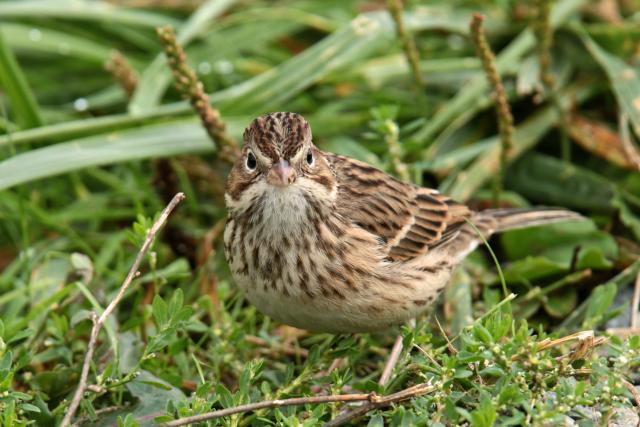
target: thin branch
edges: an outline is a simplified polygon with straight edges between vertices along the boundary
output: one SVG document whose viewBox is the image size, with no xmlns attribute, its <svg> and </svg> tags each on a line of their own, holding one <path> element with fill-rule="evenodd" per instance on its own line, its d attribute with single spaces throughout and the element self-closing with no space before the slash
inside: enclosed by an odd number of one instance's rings
<svg viewBox="0 0 640 427">
<path fill-rule="evenodd" d="M 167 220 L 174 209 L 186 196 L 182 193 L 177 193 L 161 213 L 159 217 L 148 232 L 145 240 L 136 257 L 132 266 L 122 284 L 116 296 L 98 318 L 96 312 L 92 312 L 93 327 L 91 331 L 90 338 L 82 369 L 81 375 L 76 392 L 66 413 L 61 425 L 63 427 L 69 426 L 73 417 L 78 409 L 84 393 L 87 389 L 87 380 L 90 367 L 95 350 L 99 333 L 105 321 L 121 300 L 134 278 L 139 275 L 139 268 L 144 257 L 154 241 L 157 234 Z"/>
<path fill-rule="evenodd" d="M 220 113 L 210 105 L 209 98 L 204 91 L 202 83 L 198 78 L 196 74 L 187 63 L 186 55 L 182 47 L 177 41 L 174 29 L 170 26 L 157 27 L 157 34 L 164 48 L 168 63 L 174 76 L 176 87 L 183 97 L 188 99 L 194 109 L 199 115 L 204 128 L 212 141 L 219 145 L 219 155 L 223 160 L 233 163 L 238 156 L 239 150 L 237 143 L 227 132 L 225 123 L 222 119 Z"/>
<path fill-rule="evenodd" d="M 372 409 L 387 406 L 393 403 L 397 402 L 428 393 L 436 389 L 432 385 L 423 383 L 384 397 L 380 397 L 374 393 L 364 394 L 351 394 L 292 398 L 271 400 L 242 405 L 193 416 L 182 418 L 161 424 L 162 427 L 176 427 L 242 413 L 250 412 L 262 409 L 276 408 L 280 407 L 341 402 L 367 402 L 363 407 L 370 405 Z M 330 421 L 328 425 L 334 421 Z"/>
<path fill-rule="evenodd" d="M 372 399 L 373 394 L 348 394 L 344 395 L 332 395 L 326 396 L 304 397 L 271 400 L 248 404 L 243 405 L 179 419 L 161 425 L 165 427 L 174 427 L 219 418 L 236 414 L 254 411 L 267 408 L 274 408 L 286 406 L 293 406 L 311 404 L 315 404 L 339 402 L 368 401 Z"/>
<path fill-rule="evenodd" d="M 403 338 L 400 333 L 396 338 L 390 354 L 378 382 L 379 386 L 385 386 L 391 377 L 394 368 L 399 358 L 403 348 Z"/>
<path fill-rule="evenodd" d="M 424 82 L 420 71 L 419 60 L 419 56 L 415 41 L 408 32 L 402 16 L 403 8 L 402 0 L 387 0 L 388 9 L 396 25 L 396 31 L 402 43 L 404 51 L 410 66 L 416 86 L 420 91 L 424 86 Z"/>
<path fill-rule="evenodd" d="M 428 383 L 423 383 L 408 388 L 401 391 L 366 403 L 360 407 L 351 411 L 340 414 L 332 420 L 324 424 L 323 427 L 336 427 L 344 424 L 355 418 L 359 417 L 374 409 L 376 409 L 388 406 L 394 403 L 430 393 L 436 389 L 436 387 Z"/>
<path fill-rule="evenodd" d="M 495 57 L 487 41 L 482 25 L 485 17 L 479 13 L 475 13 L 470 24 L 471 35 L 476 48 L 477 55 L 481 60 L 485 73 L 489 82 L 493 89 L 496 110 L 498 117 L 498 122 L 501 139 L 500 166 L 500 173 L 496 175 L 494 183 L 494 205 L 498 205 L 499 194 L 502 188 L 506 167 L 508 153 L 514 145 L 513 140 L 514 129 L 513 122 L 513 118 L 501 78 L 497 70 Z"/>
<path fill-rule="evenodd" d="M 401 334 L 398 334 L 395 341 L 389 356 L 385 364 L 384 368 L 378 383 L 381 386 L 385 386 L 388 382 L 391 377 L 393 370 L 396 366 L 403 349 L 403 338 Z M 416 328 L 416 320 L 417 319 L 413 318 L 408 321 L 408 326 L 414 329 Z"/>
<path fill-rule="evenodd" d="M 621 378 L 621 380 L 623 384 L 628 390 L 632 395 L 636 403 L 636 407 L 637 405 L 639 409 L 640 407 L 640 393 L 632 383 L 623 378 Z"/>
<path fill-rule="evenodd" d="M 438 319 L 437 315 L 433 317 L 435 318 L 435 320 L 440 332 L 445 339 L 447 343 L 447 348 L 449 349 L 450 353 L 454 355 L 458 353 L 458 351 L 453 345 Z"/>
</svg>

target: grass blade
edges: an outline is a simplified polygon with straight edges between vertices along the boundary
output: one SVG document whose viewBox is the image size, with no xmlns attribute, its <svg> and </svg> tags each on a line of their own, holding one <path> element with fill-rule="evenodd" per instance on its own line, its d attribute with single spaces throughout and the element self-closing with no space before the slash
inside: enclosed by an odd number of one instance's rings
<svg viewBox="0 0 640 427">
<path fill-rule="evenodd" d="M 211 101 L 225 116 L 231 114 L 246 114 L 253 115 L 270 109 L 277 108 L 308 87 L 336 70 L 343 69 L 369 54 L 386 40 L 393 40 L 395 30 L 392 21 L 386 13 L 374 12 L 361 15 L 342 28 L 306 50 L 271 70 L 244 82 L 215 93 L 210 96 Z M 138 116 L 128 115 L 106 116 L 75 121 L 25 132 L 18 132 L 13 135 L 13 141 L 24 143 L 35 142 L 51 139 L 70 139 L 103 132 L 110 127 L 125 128 L 163 117 L 189 114 L 191 110 L 187 102 L 178 102 L 157 107 Z M 417 13 L 407 20 L 407 26 L 411 31 L 451 29 L 458 25 L 456 19 L 448 20 L 434 8 L 428 8 L 429 13 Z M 0 136 L 0 145 L 8 143 L 8 138 Z"/>
<path fill-rule="evenodd" d="M 484 75 L 479 75 L 463 87 L 452 100 L 441 108 L 425 125 L 412 135 L 412 139 L 421 142 L 428 142 L 451 121 L 463 115 L 465 120 L 458 120 L 458 126 L 465 124 L 473 115 L 477 108 L 477 101 L 483 98 L 483 93 L 487 91 L 488 84 Z M 524 55 L 535 46 L 535 37 L 530 29 L 524 31 L 497 55 L 496 62 L 498 72 L 502 74 L 509 70 L 517 68 Z M 551 24 L 556 27 L 584 4 L 585 0 L 563 0 L 554 7 Z M 431 158 L 437 154 L 434 150 L 429 150 L 426 157 Z"/>
<path fill-rule="evenodd" d="M 591 39 L 583 28 L 579 32 L 581 39 L 594 58 L 600 65 L 608 76 L 614 93 L 618 103 L 628 116 L 637 135 L 640 135 L 640 77 L 637 70 L 632 67 L 619 58 L 607 52 Z"/>
<path fill-rule="evenodd" d="M 154 157 L 172 156 L 177 154 L 206 152 L 213 150 L 213 145 L 197 122 L 184 122 L 167 124 L 151 125 L 122 132 L 115 132 L 102 136 L 91 137 L 32 150 L 22 153 L 0 162 L 0 189 L 5 189 L 18 184 L 41 178 L 52 176 L 87 167 Z M 239 134 L 245 121 L 231 119 L 227 121 L 233 134 Z"/>
<path fill-rule="evenodd" d="M 171 73 L 166 64 L 165 55 L 161 53 L 157 55 L 148 67 L 143 71 L 137 88 L 129 105 L 129 111 L 133 114 L 137 114 L 149 111 L 157 106 L 160 101 L 172 78 Z M 233 5 L 236 0 L 210 0 L 201 6 L 193 13 L 189 19 L 177 32 L 177 41 L 184 47 L 196 37 L 201 34 L 214 18 L 220 15 Z"/>
<path fill-rule="evenodd" d="M 0 27 L 0 31 L 3 35 L 11 47 L 19 51 L 42 53 L 50 55 L 59 55 L 81 59 L 95 63 L 101 66 L 109 57 L 112 48 L 91 40 L 86 39 L 72 34 L 33 25 L 28 25 L 13 23 L 3 23 Z"/>
<path fill-rule="evenodd" d="M 455 199 L 463 201 L 468 200 L 476 190 L 486 182 L 498 171 L 500 150 L 499 143 L 499 138 L 495 136 L 484 142 L 493 141 L 492 147 L 487 149 L 485 153 L 474 161 L 471 166 L 467 168 L 465 173 L 458 175 L 452 186 L 447 192 Z M 508 158 L 510 162 L 535 145 L 540 138 L 559 120 L 557 109 L 553 107 L 546 107 L 536 113 L 524 122 L 517 126 L 514 137 L 515 144 L 509 154 Z M 560 95 L 561 102 L 568 103 L 575 96 L 577 103 L 583 102 L 590 95 L 590 91 L 574 86 Z"/>
<path fill-rule="evenodd" d="M 177 25 L 178 21 L 166 16 L 148 11 L 120 8 L 111 3 L 100 1 L 54 0 L 20 0 L 16 1 L 5 1 L 0 3 L 0 19 L 5 20 L 9 18 L 54 18 L 72 20 L 94 21 L 109 24 L 122 24 L 134 26 L 154 28 L 163 25 Z"/>
<path fill-rule="evenodd" d="M 38 104 L 18 63 L 9 46 L 5 43 L 4 38 L 0 32 L 0 84 L 9 98 L 12 109 L 15 122 L 19 124 L 22 128 L 32 128 L 42 125 Z"/>
</svg>

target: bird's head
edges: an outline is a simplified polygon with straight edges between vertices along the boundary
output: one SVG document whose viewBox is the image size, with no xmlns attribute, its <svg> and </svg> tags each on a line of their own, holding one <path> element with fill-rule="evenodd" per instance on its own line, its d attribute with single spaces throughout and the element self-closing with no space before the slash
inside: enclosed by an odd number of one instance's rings
<svg viewBox="0 0 640 427">
<path fill-rule="evenodd" d="M 321 200 L 327 200 L 335 197 L 336 189 L 335 179 L 323 152 L 317 149 L 312 142 L 312 133 L 309 123 L 299 114 L 287 112 L 275 112 L 256 118 L 246 129 L 243 136 L 244 144 L 241 155 L 234 165 L 227 180 L 226 191 L 227 204 L 232 207 L 243 200 L 248 201 L 265 193 L 278 194 L 278 197 L 288 193 L 297 194 L 303 193 Z"/>
</svg>

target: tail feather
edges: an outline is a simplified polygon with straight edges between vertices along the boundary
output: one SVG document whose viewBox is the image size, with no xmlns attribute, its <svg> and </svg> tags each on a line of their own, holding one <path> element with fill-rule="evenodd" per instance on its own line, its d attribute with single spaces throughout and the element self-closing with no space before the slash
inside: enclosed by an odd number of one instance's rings
<svg viewBox="0 0 640 427">
<path fill-rule="evenodd" d="M 560 208 L 524 208 L 522 209 L 493 209 L 477 212 L 470 219 L 474 226 L 467 224 L 462 226 L 457 234 L 442 246 L 453 256 L 461 261 L 472 251 L 477 247 L 481 240 L 477 233 L 481 233 L 483 237 L 488 238 L 494 233 L 560 222 L 585 220 L 580 214 Z"/>
<path fill-rule="evenodd" d="M 501 232 L 518 229 L 560 222 L 585 220 L 583 216 L 575 212 L 559 208 L 524 208 L 520 209 L 495 209 L 485 210 L 478 213 L 478 218 L 489 217 L 495 219 L 495 229 L 490 232 Z"/>
</svg>

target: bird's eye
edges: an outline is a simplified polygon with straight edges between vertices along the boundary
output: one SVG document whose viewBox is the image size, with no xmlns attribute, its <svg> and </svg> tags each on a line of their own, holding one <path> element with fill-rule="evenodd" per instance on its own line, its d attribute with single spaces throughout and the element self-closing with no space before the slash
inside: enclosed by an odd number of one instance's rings
<svg viewBox="0 0 640 427">
<path fill-rule="evenodd" d="M 313 165 L 315 160 L 313 154 L 311 150 L 310 149 L 307 155 L 306 160 L 306 161 L 309 166 L 311 166 Z"/>
<path fill-rule="evenodd" d="M 257 161 L 254 155 L 251 151 L 249 151 L 246 158 L 246 166 L 249 171 L 253 171 L 256 169 L 257 165 Z"/>
</svg>

